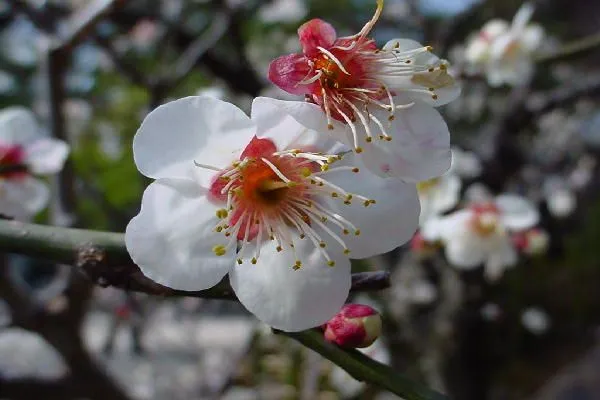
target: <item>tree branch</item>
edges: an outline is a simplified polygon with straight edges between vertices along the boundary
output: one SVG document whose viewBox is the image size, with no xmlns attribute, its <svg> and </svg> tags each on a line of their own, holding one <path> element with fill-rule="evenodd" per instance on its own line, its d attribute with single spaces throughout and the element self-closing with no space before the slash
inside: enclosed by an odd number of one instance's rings
<svg viewBox="0 0 600 400">
<path fill-rule="evenodd" d="M 176 290 L 160 285 L 145 277 L 131 259 L 126 249 L 123 234 L 31 224 L 14 221 L 0 221 L 0 251 L 15 253 L 46 259 L 55 262 L 73 265 L 100 286 L 114 286 L 122 289 L 164 296 L 184 296 L 235 300 L 234 292 L 226 279 L 211 289 L 193 292 Z M 367 291 L 380 290 L 390 286 L 389 275 L 386 271 L 353 274 L 352 291 Z"/>
<path fill-rule="evenodd" d="M 537 64 L 542 64 L 569 59 L 579 55 L 582 53 L 590 51 L 597 47 L 600 47 L 600 32 L 594 34 L 571 42 L 564 45 L 553 53 L 540 55 L 534 59 Z"/>
<path fill-rule="evenodd" d="M 312 349 L 342 368 L 357 380 L 377 385 L 407 400 L 447 400 L 446 396 L 419 384 L 404 376 L 399 374 L 389 367 L 370 358 L 357 350 L 345 350 L 324 340 L 323 334 L 314 329 L 298 332 L 292 332 L 274 331 L 277 333 L 291 338 Z"/>
</svg>

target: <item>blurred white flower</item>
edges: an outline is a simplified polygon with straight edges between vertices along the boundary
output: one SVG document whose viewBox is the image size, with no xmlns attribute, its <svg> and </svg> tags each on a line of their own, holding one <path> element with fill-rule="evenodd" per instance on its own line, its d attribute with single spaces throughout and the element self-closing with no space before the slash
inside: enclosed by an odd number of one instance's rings
<svg viewBox="0 0 600 400">
<path fill-rule="evenodd" d="M 518 262 L 516 250 L 510 236 L 510 231 L 518 232 L 533 227 L 539 221 L 539 214 L 536 208 L 527 199 L 511 194 L 503 194 L 498 196 L 492 201 L 473 204 L 466 208 L 455 212 L 447 216 L 430 220 L 424 226 L 421 232 L 427 241 L 441 241 L 445 246 L 445 255 L 451 265 L 461 269 L 472 269 L 484 264 L 486 278 L 492 281 L 498 279 L 506 268 L 513 266 Z"/>
<path fill-rule="evenodd" d="M 480 310 L 481 315 L 484 320 L 492 322 L 496 321 L 500 318 L 502 314 L 502 310 L 498 304 L 489 302 L 483 305 Z"/>
<path fill-rule="evenodd" d="M 513 242 L 517 249 L 528 255 L 533 256 L 544 254 L 548 249 L 550 241 L 550 238 L 547 232 L 538 228 L 533 228 L 522 232 L 516 233 L 513 237 Z"/>
<path fill-rule="evenodd" d="M 3 70 L 0 70 L 0 95 L 4 95 L 8 94 L 12 92 L 17 88 L 17 84 L 15 79 L 13 75 Z"/>
<path fill-rule="evenodd" d="M 2 47 L 2 54 L 11 62 L 23 67 L 31 67 L 35 65 L 38 59 L 39 36 L 35 28 L 31 22 L 24 18 L 18 17 L 7 27 L 3 29 L 0 38 L 0 44 Z"/>
<path fill-rule="evenodd" d="M 294 22 L 304 18 L 308 12 L 307 6 L 305 0 L 276 0 L 264 5 L 259 9 L 258 14 L 259 18 L 264 22 L 268 23 L 279 22 Z"/>
<path fill-rule="evenodd" d="M 62 168 L 69 151 L 68 145 L 62 141 L 44 136 L 31 111 L 20 107 L 10 107 L 0 111 L 0 213 L 18 219 L 25 220 L 35 215 L 47 205 L 50 196 L 48 187 L 43 181 L 36 179 L 31 175 L 47 175 L 59 172 Z"/>
<path fill-rule="evenodd" d="M 65 376 L 68 370 L 62 358 L 55 349 L 46 342 L 42 337 L 38 335 L 19 328 L 5 328 L 0 333 L 0 375 L 5 379 L 21 379 L 26 378 L 49 379 L 59 379 Z"/>
<path fill-rule="evenodd" d="M 556 218 L 565 218 L 572 214 L 576 207 L 577 199 L 574 191 L 570 189 L 567 181 L 558 176 L 550 176 L 543 183 L 542 191 L 546 200 L 547 207 L 550 214 Z"/>
<path fill-rule="evenodd" d="M 543 28 L 537 24 L 530 24 L 529 21 L 533 13 L 533 4 L 525 3 L 519 9 L 510 25 L 505 21 L 497 19 L 492 20 L 485 24 L 477 35 L 471 38 L 465 52 L 466 61 L 476 70 L 483 70 L 487 77 L 488 83 L 493 86 L 499 86 L 503 84 L 518 85 L 528 81 L 533 73 L 533 61 L 532 56 L 541 44 L 544 37 Z"/>
<path fill-rule="evenodd" d="M 428 220 L 438 216 L 454 208 L 458 203 L 460 199 L 460 191 L 462 187 L 461 177 L 470 178 L 478 176 L 481 172 L 481 165 L 479 159 L 474 153 L 466 151 L 456 147 L 452 147 L 452 160 L 450 170 L 440 177 L 420 182 L 417 185 L 421 207 L 420 221 L 420 227 Z"/>
<path fill-rule="evenodd" d="M 530 307 L 523 312 L 521 316 L 521 322 L 526 329 L 532 333 L 536 335 L 541 335 L 545 333 L 549 328 L 551 324 L 550 318 L 546 312 L 542 309 L 537 307 Z"/>
</svg>

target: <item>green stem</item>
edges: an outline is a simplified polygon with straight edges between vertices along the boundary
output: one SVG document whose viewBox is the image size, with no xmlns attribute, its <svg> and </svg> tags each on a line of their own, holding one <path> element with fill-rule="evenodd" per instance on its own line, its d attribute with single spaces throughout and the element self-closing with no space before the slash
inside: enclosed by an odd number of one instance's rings
<svg viewBox="0 0 600 400">
<path fill-rule="evenodd" d="M 449 400 L 446 396 L 411 380 L 403 375 L 397 373 L 389 367 L 370 358 L 357 350 L 345 350 L 323 339 L 323 334 L 316 330 L 308 330 L 300 332 L 290 332 L 276 331 L 277 333 L 291 338 L 312 349 L 342 368 L 357 380 L 367 382 L 381 387 L 407 400 Z"/>
<path fill-rule="evenodd" d="M 568 59 L 576 56 L 584 52 L 589 51 L 597 47 L 600 47 L 600 32 L 597 33 L 577 40 L 576 40 L 564 45 L 559 49 L 553 53 L 540 55 L 534 59 L 536 63 L 540 64 L 558 61 Z"/>
<path fill-rule="evenodd" d="M 156 295 L 169 296 L 181 296 L 226 299 L 236 299 L 227 279 L 210 289 L 199 291 L 186 291 L 176 290 L 162 286 L 145 277 L 131 259 L 127 251 L 123 234 L 24 223 L 16 221 L 0 220 L 0 252 L 15 253 L 39 258 L 58 263 L 73 265 L 101 286 L 109 286 Z M 352 291 L 367 291 L 380 290 L 389 287 L 389 272 L 378 271 L 352 274 Z"/>
</svg>

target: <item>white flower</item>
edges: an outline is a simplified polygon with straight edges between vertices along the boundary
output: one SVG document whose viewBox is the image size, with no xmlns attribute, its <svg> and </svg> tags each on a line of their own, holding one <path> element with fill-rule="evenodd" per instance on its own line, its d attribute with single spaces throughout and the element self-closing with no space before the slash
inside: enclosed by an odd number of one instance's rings
<svg viewBox="0 0 600 400">
<path fill-rule="evenodd" d="M 569 186 L 569 182 L 560 176 L 553 175 L 546 178 L 542 186 L 542 191 L 546 200 L 547 208 L 551 215 L 557 218 L 565 218 L 571 215 L 576 208 L 577 202 L 576 194 L 574 192 Z"/>
<path fill-rule="evenodd" d="M 39 212 L 47 205 L 49 198 L 49 189 L 44 182 L 33 177 L 32 174 L 39 175 L 54 174 L 61 170 L 69 151 L 67 144 L 61 141 L 43 136 L 34 116 L 29 110 L 18 107 L 11 107 L 0 111 L 0 213 L 18 219 L 27 219 Z"/>
<path fill-rule="evenodd" d="M 340 158 L 341 145 L 301 125 L 280 106 L 281 101 L 265 98 L 254 99 L 251 119 L 230 103 L 206 97 L 188 97 L 161 106 L 148 115 L 134 138 L 134 156 L 137 167 L 145 175 L 156 180 L 144 192 L 141 211 L 128 225 L 125 236 L 127 247 L 133 259 L 147 276 L 161 284 L 181 290 L 200 290 L 212 287 L 228 274 L 231 285 L 242 304 L 264 322 L 282 330 L 295 331 L 317 326 L 327 321 L 339 310 L 346 299 L 350 286 L 350 263 L 348 257 L 363 258 L 388 251 L 409 240 L 417 227 L 419 208 L 415 185 L 392 179 L 381 179 L 360 168 L 358 161 L 351 153 Z M 301 119 L 315 120 L 322 112 L 311 103 L 287 103 Z"/>
<path fill-rule="evenodd" d="M 446 256 L 451 265 L 463 269 L 471 269 L 484 264 L 486 277 L 491 280 L 495 280 L 501 276 L 505 268 L 513 266 L 518 262 L 517 254 L 508 231 L 519 231 L 527 229 L 535 225 L 539 219 L 539 214 L 536 208 L 524 198 L 514 195 L 504 194 L 499 196 L 492 202 L 474 204 L 465 209 L 457 211 L 447 216 L 428 221 L 422 229 L 422 234 L 426 240 L 434 241 L 439 240 L 444 243 Z"/>
<path fill-rule="evenodd" d="M 454 208 L 458 203 L 460 199 L 460 191 L 462 187 L 461 177 L 472 178 L 478 176 L 481 172 L 481 165 L 479 159 L 472 153 L 454 147 L 452 150 L 452 160 L 450 169 L 443 176 L 420 182 L 417 185 L 421 206 L 420 227 L 428 220 L 438 216 Z"/>
<path fill-rule="evenodd" d="M 540 335 L 545 333 L 549 328 L 551 323 L 548 315 L 543 309 L 536 307 L 530 307 L 523 312 L 521 316 L 521 321 L 523 325 L 527 330 L 536 335 Z"/>
<path fill-rule="evenodd" d="M 503 20 L 491 20 L 482 28 L 478 35 L 471 39 L 467 46 L 465 57 L 472 66 L 483 68 L 486 74 L 489 84 L 493 86 L 499 86 L 503 84 L 518 85 L 528 81 L 533 73 L 533 54 L 541 44 L 544 37 L 543 28 L 537 24 L 528 24 L 533 12 L 533 6 L 529 3 L 525 3 L 516 14 L 510 26 Z"/>
</svg>

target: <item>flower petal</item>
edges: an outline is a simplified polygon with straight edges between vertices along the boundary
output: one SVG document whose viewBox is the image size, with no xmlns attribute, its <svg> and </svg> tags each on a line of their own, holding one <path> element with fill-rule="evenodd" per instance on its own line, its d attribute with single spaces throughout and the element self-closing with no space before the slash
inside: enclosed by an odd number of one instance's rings
<svg viewBox="0 0 600 400">
<path fill-rule="evenodd" d="M 477 235 L 470 234 L 469 230 L 457 228 L 456 236 L 449 239 L 445 244 L 445 254 L 450 264 L 460 269 L 471 269 L 480 266 L 486 260 L 487 252 L 487 246 Z"/>
<path fill-rule="evenodd" d="M 25 160 L 33 174 L 54 174 L 59 172 L 63 166 L 69 153 L 69 147 L 64 141 L 50 138 L 41 138 L 30 143 L 25 149 Z"/>
<path fill-rule="evenodd" d="M 544 29 L 540 25 L 536 24 L 531 24 L 525 29 L 521 37 L 521 44 L 528 52 L 532 52 L 536 50 L 541 44 L 544 38 Z"/>
<path fill-rule="evenodd" d="M 450 136 L 447 125 L 440 114 L 431 106 L 418 102 L 406 109 L 396 110 L 395 118 L 387 132 L 392 139 L 391 141 L 375 140 L 371 143 L 366 143 L 364 134 L 359 135 L 364 152 L 360 154 L 364 163 L 371 171 L 380 176 L 391 176 L 414 182 L 427 180 L 444 174 L 449 168 L 451 163 Z M 380 121 L 387 121 L 387 114 L 383 111 L 372 111 Z M 376 124 L 371 122 L 371 132 L 379 132 Z"/>
<path fill-rule="evenodd" d="M 328 48 L 332 46 L 336 39 L 336 32 L 332 25 L 320 19 L 312 19 L 299 27 L 298 32 L 300 42 L 305 55 L 310 58 L 314 57 L 320 54 L 318 47 Z"/>
<path fill-rule="evenodd" d="M 449 241 L 454 236 L 456 232 L 462 232 L 466 229 L 468 222 L 473 216 L 472 210 L 464 209 L 450 214 L 444 217 L 441 217 L 428 220 L 423 226 L 421 230 L 424 239 L 428 241 Z"/>
<path fill-rule="evenodd" d="M 311 69 L 308 64 L 308 60 L 304 55 L 298 54 L 291 54 L 279 57 L 270 63 L 268 73 L 268 79 L 274 84 L 289 93 L 299 95 L 308 94 L 312 92 L 312 85 L 299 83 L 310 76 Z"/>
<path fill-rule="evenodd" d="M 194 161 L 221 168 L 235 159 L 255 134 L 255 127 L 249 118 L 238 108 L 231 104 L 214 98 L 198 96 L 192 96 L 173 101 L 159 107 L 147 115 L 134 138 L 133 146 L 135 162 L 140 172 L 151 178 L 189 178 L 203 170 L 194 167 Z M 207 186 L 214 173 L 206 173 L 200 178 Z"/>
<path fill-rule="evenodd" d="M 297 257 L 287 249 L 281 252 L 276 251 L 276 242 L 268 241 L 264 244 L 256 265 L 247 262 L 241 265 L 236 265 L 230 274 L 230 282 L 240 302 L 259 319 L 272 327 L 286 331 L 298 331 L 322 325 L 340 310 L 348 295 L 351 283 L 349 260 L 340 253 L 329 252 L 336 265 L 329 268 L 320 253 L 308 239 L 296 241 L 296 255 L 302 262 L 302 267 L 297 270 L 292 269 Z"/>
<path fill-rule="evenodd" d="M 45 208 L 49 201 L 50 197 L 50 192 L 48 186 L 44 181 L 29 176 L 24 178 L 12 180 L 8 179 L 4 180 L 0 180 L 0 214 L 2 214 L 13 217 L 18 220 L 27 220 Z"/>
<path fill-rule="evenodd" d="M 294 148 L 309 149 L 314 148 L 321 152 L 342 151 L 349 149 L 341 148 L 338 141 L 323 133 L 327 131 L 323 113 L 319 107 L 306 102 L 283 101 L 264 97 L 258 97 L 252 103 L 252 120 L 257 126 L 257 137 L 262 138 L 268 138 L 274 142 L 278 150 L 282 150 Z M 314 129 L 319 127 L 326 130 L 318 132 Z"/>
<path fill-rule="evenodd" d="M 39 127 L 36 121 L 34 114 L 28 109 L 21 107 L 9 107 L 0 111 L 0 144 L 5 146 L 8 145 L 24 145 L 41 136 Z"/>
<path fill-rule="evenodd" d="M 511 242 L 508 235 L 501 238 L 501 242 L 497 243 L 489 254 L 485 264 L 485 269 L 484 273 L 487 279 L 492 282 L 498 280 L 503 274 L 504 270 L 515 265 L 518 260 L 518 255 Z"/>
<path fill-rule="evenodd" d="M 217 208 L 207 200 L 204 189 L 191 180 L 175 180 L 163 181 L 159 180 L 151 184 L 144 193 L 140 213 L 131 220 L 126 229 L 125 240 L 127 248 L 133 260 L 145 275 L 158 283 L 175 289 L 186 290 L 202 290 L 214 286 L 226 275 L 233 266 L 235 255 L 235 249 L 230 249 L 222 256 L 216 256 L 213 251 L 213 246 L 225 244 L 225 237 L 213 231 L 218 221 L 215 212 Z"/>
<path fill-rule="evenodd" d="M 376 201 L 376 203 L 365 207 L 362 201 L 355 198 L 350 205 L 344 204 L 342 198 L 326 198 L 327 208 L 332 210 L 354 224 L 361 232 L 359 236 L 351 235 L 341 236 L 350 251 L 349 257 L 356 259 L 365 258 L 391 251 L 410 240 L 418 227 L 420 208 L 415 184 L 408 183 L 395 179 L 388 179 L 377 177 L 364 168 L 357 173 L 347 172 L 333 172 L 327 176 L 327 180 L 340 187 Z M 360 165 L 352 161 L 353 155 L 345 155 L 344 160 L 348 159 L 348 164 Z"/>
<path fill-rule="evenodd" d="M 531 227 L 538 223 L 539 219 L 539 213 L 537 209 L 533 204 L 523 197 L 510 194 L 502 194 L 496 197 L 495 202 L 496 205 L 500 210 L 502 221 L 507 228 L 513 230 L 523 230 Z"/>
</svg>

